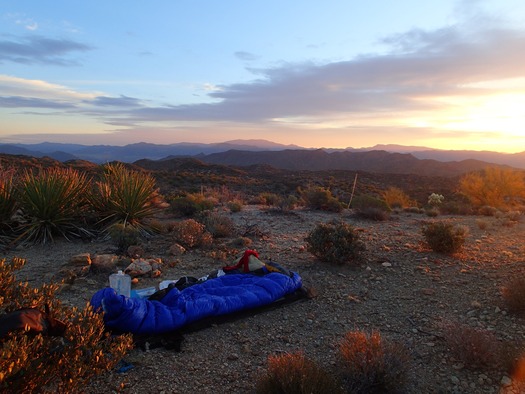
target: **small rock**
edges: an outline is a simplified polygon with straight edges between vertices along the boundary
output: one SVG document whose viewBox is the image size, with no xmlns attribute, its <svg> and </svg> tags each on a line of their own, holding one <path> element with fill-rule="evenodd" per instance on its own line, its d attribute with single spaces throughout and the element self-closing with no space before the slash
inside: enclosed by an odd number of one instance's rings
<svg viewBox="0 0 525 394">
<path fill-rule="evenodd" d="M 117 264 L 118 260 L 117 256 L 113 254 L 102 254 L 100 255 L 95 255 L 92 260 L 91 269 L 96 272 L 112 272 L 116 271 Z"/>
<path fill-rule="evenodd" d="M 435 294 L 435 290 L 430 288 L 423 288 L 419 291 L 424 295 L 433 295 Z"/>
<path fill-rule="evenodd" d="M 500 384 L 504 387 L 508 387 L 512 385 L 512 380 L 511 378 L 507 376 L 503 376 L 500 382 Z"/>
<path fill-rule="evenodd" d="M 382 265 L 384 267 L 392 267 L 392 263 L 388 262 L 383 262 Z"/>
<path fill-rule="evenodd" d="M 69 259 L 68 264 L 70 266 L 75 266 L 82 267 L 91 265 L 92 261 L 91 262 L 91 257 L 89 253 L 81 253 L 83 254 L 78 254 L 73 256 Z"/>
<path fill-rule="evenodd" d="M 181 245 L 177 243 L 175 243 L 169 247 L 169 253 L 174 256 L 178 256 L 184 254 L 186 251 L 186 249 Z"/>
<path fill-rule="evenodd" d="M 460 381 L 458 377 L 453 375 L 449 377 L 451 378 L 450 379 L 453 384 L 458 385 L 459 385 Z"/>
<path fill-rule="evenodd" d="M 476 308 L 481 308 L 482 305 L 481 304 L 479 301 L 472 301 L 471 303 L 471 307 Z"/>
</svg>

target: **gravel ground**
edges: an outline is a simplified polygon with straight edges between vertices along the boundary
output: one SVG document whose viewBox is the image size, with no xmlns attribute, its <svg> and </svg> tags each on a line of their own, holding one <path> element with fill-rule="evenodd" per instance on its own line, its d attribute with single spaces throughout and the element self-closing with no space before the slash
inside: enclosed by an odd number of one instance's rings
<svg viewBox="0 0 525 394">
<path fill-rule="evenodd" d="M 250 230 L 253 243 L 249 247 L 257 250 L 262 260 L 273 260 L 301 275 L 305 286 L 316 291 L 317 297 L 237 320 L 217 325 L 185 335 L 181 351 L 156 348 L 146 351 L 136 347 L 124 359 L 134 367 L 124 373 L 110 372 L 96 378 L 84 389 L 86 393 L 253 393 L 256 380 L 265 371 L 268 355 L 300 351 L 330 370 L 337 371 L 337 345 L 346 332 L 356 330 L 379 331 L 384 339 L 401 342 L 411 354 L 409 393 L 503 393 L 520 392 L 515 386 L 516 379 L 509 370 L 487 368 L 475 369 L 455 358 L 443 338 L 443 328 L 447 322 L 463 323 L 493 332 L 499 341 L 518 342 L 525 340 L 524 319 L 507 312 L 502 302 L 501 289 L 510 279 L 523 274 L 525 267 L 525 224 L 502 217 L 442 216 L 433 220 L 421 214 L 395 213 L 389 221 L 375 222 L 356 218 L 349 212 L 338 214 L 301 210 L 288 214 L 272 212 L 257 206 L 246 206 L 242 211 L 231 215 L 241 233 Z M 335 266 L 317 261 L 306 249 L 304 238 L 318 223 L 340 218 L 356 227 L 366 244 L 365 261 L 359 266 Z M 58 243 L 50 247 L 41 246 L 9 252 L 6 257 L 18 256 L 27 259 L 28 263 L 20 273 L 20 278 L 35 284 L 55 278 L 73 255 L 81 253 L 102 254 L 112 250 L 108 243 Z M 165 263 L 161 278 L 144 279 L 136 287 L 145 287 L 186 275 L 202 275 L 225 265 L 225 261 L 212 258 L 209 251 L 195 250 L 176 256 L 169 255 L 171 241 L 168 234 L 151 239 L 144 247 L 145 257 L 159 257 Z M 467 226 L 471 232 L 462 252 L 453 256 L 436 254 L 424 246 L 421 226 L 425 221 L 445 219 Z M 63 291 L 60 296 L 73 305 L 84 305 L 95 291 L 107 284 L 107 275 L 88 273 Z"/>
</svg>

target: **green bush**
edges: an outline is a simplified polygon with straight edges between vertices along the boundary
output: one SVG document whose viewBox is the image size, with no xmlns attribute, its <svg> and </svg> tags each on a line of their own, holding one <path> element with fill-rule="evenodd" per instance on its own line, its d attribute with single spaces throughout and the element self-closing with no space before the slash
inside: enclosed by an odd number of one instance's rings
<svg viewBox="0 0 525 394">
<path fill-rule="evenodd" d="M 243 205 L 242 201 L 238 200 L 232 200 L 234 201 L 229 201 L 227 204 L 228 209 L 233 213 L 236 213 L 241 211 L 243 207 Z"/>
<path fill-rule="evenodd" d="M 342 375 L 343 383 L 348 393 L 406 393 L 409 383 L 410 358 L 406 348 L 398 343 L 385 341 L 377 331 L 370 334 L 359 331 L 346 332 L 339 346 L 340 374 Z"/>
<path fill-rule="evenodd" d="M 268 358 L 268 370 L 257 380 L 256 393 L 261 394 L 323 394 L 328 393 L 333 394 L 342 393 L 337 381 L 324 369 L 315 362 L 306 357 L 301 353 L 285 354 L 270 356 Z"/>
<path fill-rule="evenodd" d="M 455 225 L 449 222 L 443 221 L 437 221 L 428 223 L 421 229 L 427 243 L 433 251 L 440 253 L 451 254 L 459 251 L 464 244 L 468 233 L 467 227 L 463 226 Z"/>
<path fill-rule="evenodd" d="M 360 216 L 369 219 L 380 221 L 388 220 L 390 216 L 391 210 L 387 203 L 383 200 L 369 195 L 361 195 L 353 198 L 351 205 L 351 208 L 355 209 L 356 213 Z"/>
<path fill-rule="evenodd" d="M 170 203 L 171 211 L 177 215 L 184 217 L 191 217 L 202 212 L 208 211 L 213 209 L 217 205 L 217 201 L 206 197 L 202 194 L 198 193 L 191 193 L 184 196 L 177 196 L 170 199 Z"/>
<path fill-rule="evenodd" d="M 29 335 L 24 331 L 11 333 L 4 339 L 0 348 L 0 393 L 23 393 L 36 392 L 61 393 L 80 392 L 83 386 L 94 376 L 113 368 L 132 347 L 132 339 L 131 335 L 111 336 L 106 333 L 102 316 L 86 306 L 83 310 L 62 305 L 60 300 L 54 296 L 60 285 L 44 285 L 39 288 L 33 288 L 26 283 L 17 282 L 13 274 L 25 264 L 25 260 L 15 259 L 9 264 L 5 260 L 0 260 L 0 312 L 7 313 L 25 307 L 32 307 L 44 310 L 45 305 L 49 305 L 52 315 L 66 324 L 66 329 L 62 337 L 43 336 L 42 334 Z"/>
<path fill-rule="evenodd" d="M 307 250 L 321 261 L 338 264 L 342 264 L 360 261 L 361 254 L 365 249 L 363 242 L 359 239 L 359 235 L 352 226 L 343 222 L 333 222 L 329 223 L 323 223 L 319 224 L 309 233 L 305 239 L 307 243 Z"/>
<path fill-rule="evenodd" d="M 122 163 L 105 165 L 103 180 L 96 182 L 96 190 L 91 200 L 101 222 L 106 225 L 106 229 L 116 223 L 134 227 L 147 234 L 154 232 L 146 221 L 167 206 L 159 194 L 155 184 L 155 179 L 147 173 L 127 169 Z"/>
<path fill-rule="evenodd" d="M 139 230 L 135 227 L 123 224 L 124 223 L 115 223 L 108 228 L 107 231 L 114 245 L 117 246 L 119 252 L 125 252 L 131 246 L 140 244 L 141 235 Z"/>
<path fill-rule="evenodd" d="M 53 242 L 54 236 L 59 235 L 67 239 L 74 237 L 89 237 L 93 235 L 85 223 L 85 217 L 88 206 L 89 181 L 86 175 L 69 168 L 65 169 L 56 167 L 42 170 L 37 173 L 28 171 L 22 176 L 17 194 L 20 207 L 23 213 L 24 221 L 17 228 L 19 233 L 16 241 L 32 243 L 44 243 Z"/>
<path fill-rule="evenodd" d="M 199 221 L 204 224 L 206 231 L 210 233 L 214 238 L 221 238 L 228 237 L 232 236 L 235 232 L 235 225 L 230 217 L 220 213 L 216 212 L 207 212 L 199 217 Z"/>
<path fill-rule="evenodd" d="M 302 191 L 301 196 L 303 200 L 306 207 L 311 209 L 318 210 L 333 212 L 337 213 L 342 211 L 343 207 L 339 200 L 333 196 L 329 189 L 319 187 L 313 187 Z"/>
</svg>

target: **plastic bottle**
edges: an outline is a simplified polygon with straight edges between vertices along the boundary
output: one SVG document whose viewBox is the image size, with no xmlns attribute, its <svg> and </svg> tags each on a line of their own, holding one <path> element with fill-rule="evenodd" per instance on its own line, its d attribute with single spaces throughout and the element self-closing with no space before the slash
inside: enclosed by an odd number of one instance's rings
<svg viewBox="0 0 525 394">
<path fill-rule="evenodd" d="M 130 298 L 131 290 L 131 277 L 128 275 L 123 273 L 122 270 L 119 270 L 118 273 L 110 274 L 109 279 L 110 287 L 114 289 L 119 295 L 123 295 Z"/>
</svg>

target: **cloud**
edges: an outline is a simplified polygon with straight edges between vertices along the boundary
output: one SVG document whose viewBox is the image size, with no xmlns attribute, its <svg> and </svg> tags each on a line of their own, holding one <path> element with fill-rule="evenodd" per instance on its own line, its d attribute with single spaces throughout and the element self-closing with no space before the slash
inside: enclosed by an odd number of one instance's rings
<svg viewBox="0 0 525 394">
<path fill-rule="evenodd" d="M 59 109 L 68 109 L 76 107 L 73 104 L 65 102 L 60 102 L 52 100 L 48 100 L 39 98 L 32 98 L 12 96 L 4 97 L 0 97 L 0 107 L 9 108 L 36 108 Z"/>
<path fill-rule="evenodd" d="M 383 54 L 363 55 L 350 60 L 318 65 L 314 63 L 286 64 L 276 68 L 253 70 L 258 78 L 250 82 L 218 86 L 217 90 L 207 93 L 218 102 L 138 109 L 131 114 L 136 120 L 195 121 L 270 122 L 277 119 L 310 118 L 320 117 L 326 119 L 363 114 L 410 113 L 443 109 L 452 105 L 442 98 L 459 98 L 494 93 L 498 89 L 476 88 L 475 83 L 525 77 L 525 32 L 518 30 L 506 29 L 491 25 L 486 29 L 464 30 L 464 24 L 431 31 L 416 29 L 383 38 L 391 50 Z"/>
<path fill-rule="evenodd" d="M 48 38 L 36 35 L 22 37 L 11 37 L 7 39 L 0 40 L 0 64 L 4 62 L 12 62 L 26 64 L 48 64 L 65 66 L 78 65 L 77 61 L 67 58 L 72 52 L 83 52 L 91 50 L 93 48 L 85 44 L 65 39 L 58 39 Z"/>
<path fill-rule="evenodd" d="M 116 97 L 100 96 L 96 97 L 93 99 L 85 102 L 96 106 L 100 106 L 105 107 L 103 106 L 116 107 L 137 107 L 141 106 L 141 101 L 138 99 L 121 95 L 120 97 Z"/>
<path fill-rule="evenodd" d="M 258 59 L 259 57 L 249 52 L 243 51 L 238 51 L 233 54 L 239 59 L 245 61 L 253 61 Z"/>
</svg>

